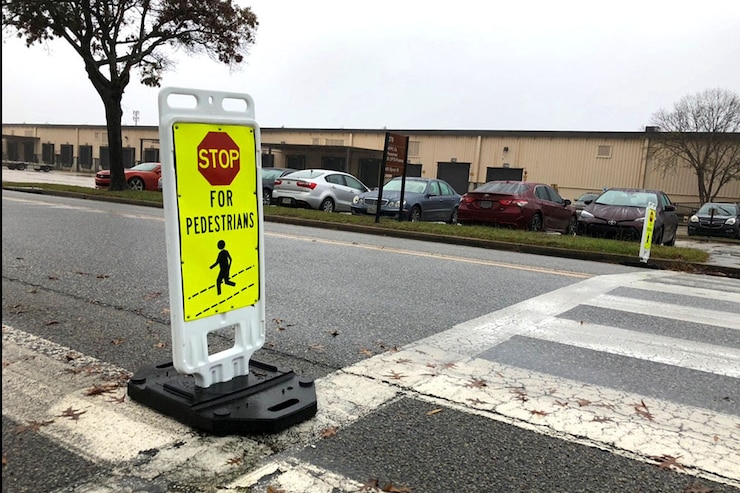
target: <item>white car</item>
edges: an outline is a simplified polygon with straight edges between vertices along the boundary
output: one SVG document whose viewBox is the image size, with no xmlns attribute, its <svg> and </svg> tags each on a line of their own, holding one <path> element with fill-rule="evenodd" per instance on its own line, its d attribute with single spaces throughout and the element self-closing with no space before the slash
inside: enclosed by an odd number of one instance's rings
<svg viewBox="0 0 740 493">
<path fill-rule="evenodd" d="M 350 212 L 352 203 L 356 197 L 370 189 L 353 175 L 340 171 L 321 169 L 306 169 L 297 171 L 275 179 L 273 186 L 272 199 L 275 204 L 281 206 L 310 208 L 330 212 Z"/>
</svg>

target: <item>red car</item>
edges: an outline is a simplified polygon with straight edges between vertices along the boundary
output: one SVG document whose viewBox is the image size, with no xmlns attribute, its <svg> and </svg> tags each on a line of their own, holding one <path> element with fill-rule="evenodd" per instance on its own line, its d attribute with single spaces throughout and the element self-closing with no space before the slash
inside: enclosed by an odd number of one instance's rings
<svg viewBox="0 0 740 493">
<path fill-rule="evenodd" d="M 458 222 L 462 224 L 483 224 L 536 231 L 552 231 L 575 235 L 577 226 L 577 212 L 569 199 L 563 199 L 553 187 L 542 183 L 513 181 L 490 181 L 469 192 L 464 194 L 458 210 Z"/>
<path fill-rule="evenodd" d="M 158 183 L 161 176 L 161 164 L 154 162 L 144 162 L 133 167 L 124 169 L 124 173 L 126 181 L 131 189 L 137 190 L 162 191 L 158 187 Z M 101 170 L 95 174 L 95 187 L 99 189 L 105 189 L 109 188 L 110 182 L 110 170 Z"/>
</svg>

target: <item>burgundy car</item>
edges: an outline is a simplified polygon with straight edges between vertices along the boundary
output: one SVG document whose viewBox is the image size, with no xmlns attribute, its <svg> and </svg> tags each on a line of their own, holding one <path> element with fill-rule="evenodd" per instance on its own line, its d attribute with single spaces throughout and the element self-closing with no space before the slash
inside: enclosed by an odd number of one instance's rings
<svg viewBox="0 0 740 493">
<path fill-rule="evenodd" d="M 569 199 L 563 199 L 553 187 L 544 183 L 513 181 L 490 181 L 463 195 L 458 212 L 458 222 L 462 224 L 483 224 L 536 231 L 552 231 L 575 235 L 577 223 L 576 211 Z"/>
<path fill-rule="evenodd" d="M 679 219 L 676 212 L 676 207 L 665 193 L 659 190 L 654 190 L 627 188 L 610 188 L 583 209 L 579 217 L 579 231 L 589 236 L 609 238 L 621 240 L 641 240 L 646 217 L 646 209 L 651 202 L 656 205 L 656 213 L 652 237 L 652 244 L 671 246 L 675 244 Z"/>
</svg>

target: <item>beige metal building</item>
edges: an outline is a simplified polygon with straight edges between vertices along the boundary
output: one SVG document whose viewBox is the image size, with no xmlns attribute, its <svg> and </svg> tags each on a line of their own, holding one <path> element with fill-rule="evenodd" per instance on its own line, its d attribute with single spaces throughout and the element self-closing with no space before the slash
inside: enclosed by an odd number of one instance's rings
<svg viewBox="0 0 740 493">
<path fill-rule="evenodd" d="M 648 127 L 646 132 L 501 131 L 481 130 L 387 130 L 395 133 L 409 136 L 407 176 L 439 177 L 447 181 L 462 194 L 482 183 L 495 179 L 529 180 L 556 185 L 564 198 L 574 199 L 583 192 L 611 187 L 632 187 L 664 190 L 676 203 L 690 207 L 699 202 L 696 176 L 688 168 L 665 175 L 655 169 L 649 158 L 652 128 Z M 295 168 L 325 168 L 346 171 L 356 176 L 370 187 L 377 186 L 383 154 L 386 129 L 309 129 L 261 128 L 262 165 Z M 109 166 L 106 126 L 37 124 L 2 124 L 3 161 L 53 164 L 54 169 L 93 173 Z M 159 136 L 157 126 L 123 126 L 124 164 L 131 167 L 139 162 L 159 160 Z M 740 180 L 725 185 L 717 200 L 740 201 Z"/>
</svg>

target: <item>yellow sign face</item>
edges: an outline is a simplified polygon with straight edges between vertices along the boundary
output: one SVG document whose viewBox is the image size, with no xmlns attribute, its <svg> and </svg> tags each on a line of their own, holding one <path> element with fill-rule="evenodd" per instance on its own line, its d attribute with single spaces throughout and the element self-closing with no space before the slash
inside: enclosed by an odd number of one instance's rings
<svg viewBox="0 0 740 493">
<path fill-rule="evenodd" d="M 260 298 L 258 199 L 255 132 L 253 128 L 243 126 L 194 123 L 178 123 L 173 126 L 174 155 L 180 244 L 182 293 L 185 321 L 191 321 L 255 304 Z"/>
<path fill-rule="evenodd" d="M 653 233 L 656 216 L 656 211 L 653 209 L 648 209 L 647 225 L 646 229 L 646 233 L 644 239 L 644 248 L 648 250 L 650 249 L 652 242 Z"/>
</svg>

